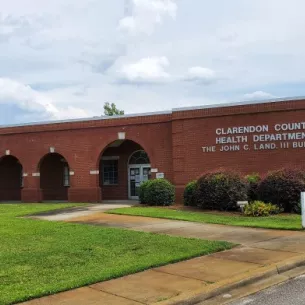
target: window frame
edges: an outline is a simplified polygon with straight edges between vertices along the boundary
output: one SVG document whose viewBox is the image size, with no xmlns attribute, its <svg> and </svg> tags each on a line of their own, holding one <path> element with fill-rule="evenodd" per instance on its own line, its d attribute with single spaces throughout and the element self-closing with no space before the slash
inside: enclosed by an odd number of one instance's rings
<svg viewBox="0 0 305 305">
<path fill-rule="evenodd" d="M 107 157 L 102 159 L 102 185 L 105 186 L 115 186 L 119 185 L 119 158 L 111 157 Z M 112 170 L 108 172 L 107 184 L 106 182 L 105 184 L 105 163 L 112 164 L 116 165 L 114 166 L 113 166 Z M 113 179 L 112 180 L 112 181 L 109 180 Z"/>
<path fill-rule="evenodd" d="M 66 164 L 64 164 L 63 173 L 63 186 L 66 187 L 70 187 L 70 171 L 69 166 L 66 162 Z"/>
<path fill-rule="evenodd" d="M 150 159 L 148 155 L 145 150 L 136 150 L 138 151 L 134 151 L 130 156 L 128 161 L 128 165 L 136 165 L 151 164 Z M 142 160 L 145 161 L 147 162 L 142 162 Z M 135 163 L 134 161 L 135 159 Z M 137 156 L 138 155 L 140 156 Z"/>
</svg>

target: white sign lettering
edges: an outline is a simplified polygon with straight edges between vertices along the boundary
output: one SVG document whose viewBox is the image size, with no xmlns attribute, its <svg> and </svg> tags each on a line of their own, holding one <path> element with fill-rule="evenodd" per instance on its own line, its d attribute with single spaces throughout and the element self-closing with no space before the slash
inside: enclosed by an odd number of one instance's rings
<svg viewBox="0 0 305 305">
<path fill-rule="evenodd" d="M 288 149 L 305 148 L 305 122 L 297 122 L 295 123 L 284 123 L 271 126 L 267 124 L 263 125 L 239 126 L 224 128 L 216 128 L 215 132 L 216 136 L 214 144 L 202 147 L 202 151 L 205 153 L 211 153 L 219 151 L 222 152 L 251 151 L 273 150 L 284 149 Z"/>
</svg>

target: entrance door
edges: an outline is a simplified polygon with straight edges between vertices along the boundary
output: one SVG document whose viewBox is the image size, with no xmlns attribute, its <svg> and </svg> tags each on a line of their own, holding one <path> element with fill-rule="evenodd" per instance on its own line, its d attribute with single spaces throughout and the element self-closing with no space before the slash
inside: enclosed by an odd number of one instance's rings
<svg viewBox="0 0 305 305">
<path fill-rule="evenodd" d="M 150 165 L 130 165 L 129 168 L 129 199 L 139 199 L 139 188 L 142 182 L 146 181 L 150 179 L 151 172 L 151 168 Z"/>
</svg>

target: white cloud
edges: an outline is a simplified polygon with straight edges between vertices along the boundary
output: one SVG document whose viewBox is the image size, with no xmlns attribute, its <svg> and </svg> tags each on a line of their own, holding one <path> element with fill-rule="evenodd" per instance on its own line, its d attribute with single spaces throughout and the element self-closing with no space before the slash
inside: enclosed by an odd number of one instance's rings
<svg viewBox="0 0 305 305">
<path fill-rule="evenodd" d="M 127 30 L 129 32 L 135 32 L 137 26 L 135 18 L 132 16 L 127 16 L 120 20 L 119 24 L 119 28 L 125 30 Z"/>
<path fill-rule="evenodd" d="M 262 91 L 254 91 L 256 92 L 245 94 L 243 97 L 244 100 L 249 101 L 259 100 L 266 99 L 272 99 L 277 97 L 269 93 Z"/>
<path fill-rule="evenodd" d="M 198 66 L 193 67 L 189 68 L 187 76 L 186 75 L 185 80 L 192 81 L 201 82 L 199 83 L 209 84 L 217 80 L 215 71 L 211 70 L 211 69 Z"/>
<path fill-rule="evenodd" d="M 0 103 L 14 104 L 28 112 L 36 113 L 40 115 L 42 119 L 58 119 L 75 118 L 79 118 L 88 116 L 88 113 L 82 109 L 76 108 L 72 106 L 62 107 L 56 107 L 53 100 L 45 94 L 40 93 L 34 90 L 28 85 L 23 84 L 19 82 L 6 78 L 0 78 Z"/>
<path fill-rule="evenodd" d="M 122 77 L 131 82 L 163 82 L 169 80 L 170 76 L 165 70 L 169 65 L 169 60 L 165 57 L 149 57 L 140 59 L 138 62 L 123 65 L 120 72 L 121 72 Z"/>
<path fill-rule="evenodd" d="M 24 16 L 4 15 L 0 13 L 0 41 L 8 40 L 19 37 L 20 38 L 27 36 L 33 35 L 41 31 L 48 26 L 50 21 L 47 17 L 43 18 L 36 16 Z"/>
<path fill-rule="evenodd" d="M 130 5 L 132 10 L 132 14 L 123 18 L 119 22 L 119 28 L 127 32 L 132 35 L 142 33 L 148 34 L 152 34 L 156 25 L 161 24 L 164 18 L 168 17 L 175 18 L 177 10 L 177 5 L 174 0 L 132 0 L 132 3 Z"/>
<path fill-rule="evenodd" d="M 3 121 L 5 111 L 10 112 L 17 122 L 22 119 L 13 111 L 34 113 L 28 120 L 76 117 L 87 115 L 102 115 L 104 101 L 114 102 L 128 113 L 169 109 L 185 105 L 228 102 L 244 99 L 252 100 L 288 96 L 305 95 L 305 42 L 304 35 L 305 19 L 303 15 L 305 4 L 304 0 L 264 0 L 248 1 L 240 0 L 222 1 L 222 9 L 219 11 L 219 1 L 197 0 L 129 0 L 132 6 L 124 12 L 124 0 L 107 1 L 95 0 L 25 0 L 1 1 L 0 26 L 0 80 L 6 79 L 6 84 L 1 86 L 0 125 Z M 154 86 L 157 84 L 165 82 L 166 86 Z M 6 108 L 7 103 L 14 106 Z"/>
</svg>

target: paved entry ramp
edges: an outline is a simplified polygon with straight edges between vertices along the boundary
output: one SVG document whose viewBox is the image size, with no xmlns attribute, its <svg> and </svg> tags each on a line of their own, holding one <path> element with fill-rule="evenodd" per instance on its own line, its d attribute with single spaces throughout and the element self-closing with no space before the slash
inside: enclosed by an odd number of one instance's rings
<svg viewBox="0 0 305 305">
<path fill-rule="evenodd" d="M 245 245 L 251 245 L 255 243 L 262 242 L 262 246 L 264 246 L 263 242 L 278 238 L 283 238 L 287 237 L 289 240 L 294 236 L 305 236 L 302 232 L 279 230 L 273 230 L 239 227 L 211 224 L 207 224 L 191 222 L 136 216 L 109 214 L 97 211 L 98 212 L 73 218 L 69 217 L 64 221 L 103 226 L 125 228 L 132 230 L 166 234 L 185 237 L 198 238 L 210 240 L 222 240 Z M 280 249 L 281 245 L 273 246 L 277 249 Z"/>
<path fill-rule="evenodd" d="M 40 213 L 30 216 L 30 218 L 37 219 L 47 220 L 52 221 L 64 221 L 72 219 L 79 217 L 82 217 L 94 214 L 98 212 L 104 212 L 111 209 L 131 207 L 136 203 L 134 202 L 127 202 L 125 203 L 97 204 L 80 207 L 75 207 L 63 209 L 49 211 Z"/>
</svg>

